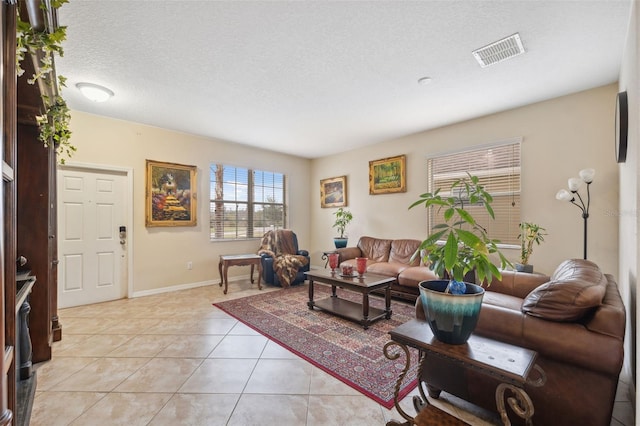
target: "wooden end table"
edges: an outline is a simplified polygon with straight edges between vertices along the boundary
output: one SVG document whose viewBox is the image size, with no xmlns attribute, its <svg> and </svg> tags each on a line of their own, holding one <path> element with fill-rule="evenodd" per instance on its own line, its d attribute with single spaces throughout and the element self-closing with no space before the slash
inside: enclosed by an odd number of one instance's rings
<svg viewBox="0 0 640 426">
<path fill-rule="evenodd" d="M 240 254 L 238 255 L 220 255 L 219 263 L 218 267 L 221 281 L 220 282 L 220 286 L 224 285 L 224 294 L 227 294 L 228 286 L 228 279 L 227 272 L 229 267 L 234 266 L 251 266 L 250 275 L 250 282 L 254 284 L 253 276 L 254 268 L 257 264 L 258 270 L 258 287 L 261 291 L 261 277 L 262 273 L 261 256 L 254 254 Z"/>
<path fill-rule="evenodd" d="M 366 331 L 371 323 L 383 317 L 390 319 L 392 314 L 391 305 L 391 291 L 390 287 L 396 278 L 366 272 L 363 277 L 354 276 L 350 277 L 343 277 L 337 272 L 332 272 L 326 269 L 310 270 L 305 273 L 309 281 L 309 300 L 307 304 L 311 311 L 315 307 L 361 324 Z M 373 290 L 385 290 L 385 310 L 369 306 L 369 295 Z M 336 291 L 337 287 L 363 294 L 362 304 L 338 298 Z M 314 282 L 331 285 L 332 293 L 330 297 L 316 301 L 314 299 Z"/>
<path fill-rule="evenodd" d="M 409 347 L 418 349 L 419 353 L 418 386 L 421 397 L 414 396 L 414 406 L 418 412 L 428 404 L 423 387 L 424 381 L 423 370 L 430 355 L 451 360 L 460 368 L 468 368 L 497 378 L 502 382 L 496 389 L 496 404 L 502 421 L 505 426 L 511 426 L 505 407 L 505 392 L 509 391 L 512 396 L 506 398 L 507 402 L 514 412 L 526 421 L 526 425 L 531 425 L 534 412 L 533 403 L 524 388 L 525 384 L 537 387 L 544 385 L 546 378 L 544 371 L 536 364 L 537 352 L 480 336 L 472 335 L 466 344 L 458 345 L 447 344 L 439 341 L 435 338 L 427 322 L 422 320 L 414 319 L 396 328 L 390 332 L 392 340 L 384 346 L 384 355 L 391 360 L 395 360 L 404 352 L 406 364 L 396 383 L 394 399 L 396 409 L 407 422 L 399 423 L 392 420 L 386 426 L 415 425 L 415 419 L 402 410 L 399 404 L 398 397 L 400 386 L 410 366 Z M 402 351 L 391 353 L 388 349 L 393 346 L 399 346 Z M 531 374 L 535 370 L 537 375 Z"/>
</svg>

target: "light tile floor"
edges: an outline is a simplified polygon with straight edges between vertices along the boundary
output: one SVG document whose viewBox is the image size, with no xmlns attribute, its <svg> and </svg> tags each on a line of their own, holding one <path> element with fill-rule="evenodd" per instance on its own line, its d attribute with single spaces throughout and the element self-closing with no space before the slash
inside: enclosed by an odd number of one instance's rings
<svg viewBox="0 0 640 426">
<path fill-rule="evenodd" d="M 270 341 L 213 306 L 214 302 L 256 294 L 258 290 L 246 280 L 231 283 L 227 296 L 217 285 L 169 293 L 60 310 L 59 314 L 63 328 L 63 340 L 54 344 L 52 361 L 36 365 L 38 385 L 30 425 L 206 425 L 293 425 L 383 425 L 390 419 L 402 420 L 395 409 L 388 410 L 329 375 Z M 497 418 L 473 408 L 454 397 L 444 395 L 433 404 L 473 425 L 497 425 Z M 622 398 L 617 404 L 611 426 L 633 426 L 632 404 Z M 403 400 L 401 405 L 406 412 L 414 415 L 411 400 L 416 391 Z M 274 291 L 278 289 L 267 287 L 261 291 Z M 627 395 L 622 386 L 618 394 Z"/>
</svg>

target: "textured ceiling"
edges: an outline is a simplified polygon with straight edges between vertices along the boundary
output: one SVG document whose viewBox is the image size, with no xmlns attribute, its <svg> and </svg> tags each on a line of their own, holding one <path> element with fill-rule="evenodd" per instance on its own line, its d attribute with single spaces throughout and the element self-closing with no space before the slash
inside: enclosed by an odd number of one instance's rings
<svg viewBox="0 0 640 426">
<path fill-rule="evenodd" d="M 64 57 L 56 59 L 57 71 L 69 79 L 63 93 L 71 109 L 274 150 L 308 158 L 319 157 L 606 84 L 617 81 L 629 18 L 630 0 L 588 1 L 312 1 L 160 1 L 72 0 L 59 9 L 59 24 L 68 26 Z M 518 31 L 527 53 L 490 67 L 481 68 L 470 52 Z M 82 98 L 74 84 L 85 81 L 109 87 L 116 95 L 106 103 L 93 103 Z M 419 85 L 417 81 L 426 76 L 433 78 L 429 85 Z"/>
</svg>

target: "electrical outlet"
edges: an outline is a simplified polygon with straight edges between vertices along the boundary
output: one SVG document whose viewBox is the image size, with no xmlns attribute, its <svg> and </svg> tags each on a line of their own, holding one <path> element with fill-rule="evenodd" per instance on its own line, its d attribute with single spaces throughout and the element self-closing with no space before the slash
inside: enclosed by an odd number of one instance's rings
<svg viewBox="0 0 640 426">
<path fill-rule="evenodd" d="M 187 268 L 188 270 L 192 270 L 193 266 L 191 261 L 190 261 L 188 262 L 187 263 Z"/>
</svg>

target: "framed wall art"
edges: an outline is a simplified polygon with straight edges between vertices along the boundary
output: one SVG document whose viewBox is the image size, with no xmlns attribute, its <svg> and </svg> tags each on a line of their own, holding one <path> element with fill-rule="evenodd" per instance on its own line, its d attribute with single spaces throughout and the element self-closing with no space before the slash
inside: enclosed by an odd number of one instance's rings
<svg viewBox="0 0 640 426">
<path fill-rule="evenodd" d="M 145 226 L 149 227 L 170 226 L 195 226 L 197 222 L 196 214 L 197 210 L 196 196 L 197 180 L 197 167 L 172 163 L 161 162 L 146 160 Z"/>
<path fill-rule="evenodd" d="M 347 197 L 346 176 L 344 176 L 331 178 L 320 180 L 321 206 L 322 208 L 335 207 L 343 207 L 347 206 Z"/>
<path fill-rule="evenodd" d="M 380 194 L 402 192 L 406 192 L 406 171 L 405 167 L 406 159 L 404 154 L 399 156 L 386 158 L 369 162 L 369 193 L 373 195 Z"/>
</svg>

